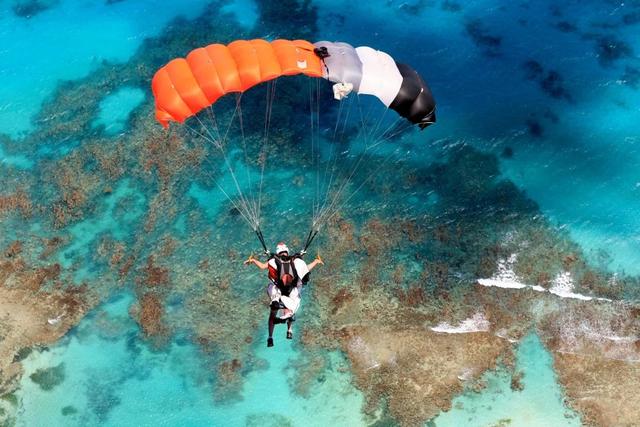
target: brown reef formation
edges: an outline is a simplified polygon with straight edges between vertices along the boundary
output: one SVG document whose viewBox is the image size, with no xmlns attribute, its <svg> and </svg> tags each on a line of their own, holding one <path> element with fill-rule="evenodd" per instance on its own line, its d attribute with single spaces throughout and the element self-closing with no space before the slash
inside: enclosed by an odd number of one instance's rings
<svg viewBox="0 0 640 427">
<path fill-rule="evenodd" d="M 422 425 L 441 411 L 449 409 L 452 398 L 466 388 L 475 390 L 482 387 L 477 381 L 482 373 L 500 363 L 513 369 L 513 345 L 532 330 L 540 335 L 553 356 L 560 381 L 567 393 L 567 403 L 581 414 L 587 426 L 633 425 L 632 420 L 638 419 L 636 394 L 630 391 L 631 385 L 637 381 L 640 350 L 638 309 L 627 303 L 613 301 L 573 299 L 531 289 L 508 289 L 481 286 L 473 280 L 458 279 L 454 274 L 440 275 L 437 271 L 453 269 L 450 264 L 433 270 L 427 262 L 420 265 L 421 272 L 399 273 L 398 265 L 408 265 L 390 260 L 400 247 L 406 250 L 405 236 L 417 226 L 408 222 L 372 219 L 360 228 L 342 217 L 328 229 L 334 250 L 323 255 L 329 265 L 341 266 L 355 256 L 360 267 L 343 274 L 337 281 L 318 272 L 310 290 L 312 300 L 322 308 L 306 311 L 302 341 L 309 350 L 315 347 L 342 349 L 351 361 L 355 384 L 366 393 L 365 412 L 372 416 L 381 407 L 386 408 L 386 414 L 405 427 Z M 591 275 L 581 257 L 572 252 L 568 256 L 536 257 L 526 253 L 528 248 L 519 247 L 522 261 L 516 270 L 529 272 L 527 281 L 539 276 L 543 264 L 552 272 L 556 267 L 570 269 L 579 278 Z M 434 332 L 431 328 L 444 321 L 451 325 L 456 325 L 480 312 L 488 324 L 486 330 L 452 334 Z M 608 296 L 620 295 L 619 287 L 611 283 L 607 286 L 599 281 L 576 280 L 576 289 L 594 296 L 593 290 L 606 289 Z M 415 241 L 442 239 L 443 229 L 422 223 L 424 231 Z M 530 235 L 548 243 L 555 241 L 548 232 L 537 228 Z M 434 281 L 434 289 L 422 287 L 413 280 Z M 521 387 L 518 372 L 512 372 L 514 387 Z M 499 253 L 514 248 L 508 243 L 495 248 Z M 318 374 L 301 372 L 298 381 L 305 383 L 310 380 L 304 376 Z M 575 247 L 568 245 L 563 250 L 575 251 Z M 563 247 L 557 242 L 546 247 Z M 532 246 L 531 251 L 538 251 L 539 246 Z"/>
<path fill-rule="evenodd" d="M 590 304 L 583 302 L 572 302 L 546 319 L 540 331 L 553 355 L 556 371 L 568 397 L 569 404 L 583 415 L 583 423 L 588 426 L 635 426 L 640 418 L 640 395 L 629 391 L 636 387 L 640 380 L 640 306 L 620 303 L 610 303 Z"/>
<path fill-rule="evenodd" d="M 0 254 L 0 395 L 10 392 L 16 387 L 22 372 L 21 361 L 34 346 L 43 346 L 54 343 L 76 324 L 97 301 L 86 285 L 76 286 L 65 286 L 60 277 L 60 266 L 56 264 L 37 266 L 29 265 L 22 256 L 22 244 L 16 240 Z"/>
</svg>

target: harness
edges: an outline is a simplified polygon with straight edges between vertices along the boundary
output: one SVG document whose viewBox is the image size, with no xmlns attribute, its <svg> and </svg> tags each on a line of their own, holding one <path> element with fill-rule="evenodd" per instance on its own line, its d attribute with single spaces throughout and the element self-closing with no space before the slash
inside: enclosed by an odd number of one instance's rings
<svg viewBox="0 0 640 427">
<path fill-rule="evenodd" d="M 272 255 L 271 258 L 276 262 L 276 272 L 271 272 L 270 277 L 271 281 L 275 284 L 283 295 L 288 297 L 293 289 L 298 286 L 298 281 L 302 280 L 302 283 L 307 283 L 309 280 L 309 274 L 307 274 L 301 278 L 296 270 L 295 261 L 297 259 L 302 259 L 302 254 L 295 254 L 291 256 L 284 258 L 277 255 Z M 287 276 L 290 276 L 287 281 Z"/>
<path fill-rule="evenodd" d="M 296 287 L 300 278 L 296 270 L 294 260 L 301 257 L 300 254 L 294 254 L 293 256 L 285 258 L 280 257 L 274 254 L 271 258 L 276 262 L 276 276 L 271 278 L 272 281 L 278 288 L 284 296 L 289 296 L 294 287 Z M 287 275 L 291 277 L 287 285 L 285 279 Z"/>
</svg>

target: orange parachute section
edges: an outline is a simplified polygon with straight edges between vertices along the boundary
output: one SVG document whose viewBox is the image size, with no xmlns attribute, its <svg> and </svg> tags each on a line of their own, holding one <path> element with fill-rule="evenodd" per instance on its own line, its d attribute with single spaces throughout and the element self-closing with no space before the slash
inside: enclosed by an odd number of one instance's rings
<svg viewBox="0 0 640 427">
<path fill-rule="evenodd" d="M 213 44 L 191 51 L 186 58 L 176 58 L 158 70 L 152 79 L 152 90 L 154 95 L 156 108 L 156 118 L 164 127 L 168 127 L 170 121 L 182 122 L 215 103 L 223 95 L 234 92 L 243 92 L 260 83 L 286 75 L 304 74 L 313 77 L 322 77 L 321 59 L 314 53 L 314 44 L 303 40 L 277 40 L 270 42 L 260 39 L 253 40 L 237 40 L 226 46 L 221 44 Z"/>
</svg>

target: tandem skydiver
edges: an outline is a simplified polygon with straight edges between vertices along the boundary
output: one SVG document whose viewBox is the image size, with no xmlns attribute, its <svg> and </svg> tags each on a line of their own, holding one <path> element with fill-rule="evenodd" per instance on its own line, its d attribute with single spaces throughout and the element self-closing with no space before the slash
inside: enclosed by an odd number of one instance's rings
<svg viewBox="0 0 640 427">
<path fill-rule="evenodd" d="M 292 323 L 295 319 L 295 313 L 299 307 L 302 285 L 309 281 L 309 272 L 318 265 L 325 265 L 319 255 L 314 261 L 307 265 L 300 254 L 289 255 L 289 250 L 286 244 L 281 242 L 276 246 L 276 254 L 271 256 L 265 263 L 255 259 L 252 254 L 244 263 L 246 265 L 253 264 L 262 270 L 268 269 L 269 284 L 267 288 L 267 292 L 270 298 L 270 314 L 268 323 L 269 335 L 267 342 L 268 347 L 273 347 L 273 332 L 275 324 L 287 322 L 287 339 L 292 339 Z M 277 313 L 282 309 L 282 315 L 278 318 Z"/>
</svg>

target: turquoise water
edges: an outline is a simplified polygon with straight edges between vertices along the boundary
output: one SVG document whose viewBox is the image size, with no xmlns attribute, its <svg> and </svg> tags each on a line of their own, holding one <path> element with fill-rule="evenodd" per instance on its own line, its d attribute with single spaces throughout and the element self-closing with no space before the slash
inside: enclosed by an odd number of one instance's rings
<svg viewBox="0 0 640 427">
<path fill-rule="evenodd" d="M 145 92 L 139 88 L 129 88 L 125 87 L 112 94 L 107 95 L 101 102 L 99 115 L 93 123 L 93 127 L 100 126 L 104 126 L 107 134 L 112 135 L 124 131 L 130 114 L 135 108 L 141 104 L 145 97 Z"/>
<path fill-rule="evenodd" d="M 292 342 L 284 339 L 284 330 L 276 336 L 277 354 L 261 345 L 256 346 L 257 369 L 246 378 L 242 401 L 214 405 L 212 385 L 207 378 L 207 360 L 196 347 L 184 340 L 178 340 L 162 351 L 152 351 L 139 340 L 139 329 L 126 313 L 133 300 L 130 295 L 121 295 L 97 309 L 59 344 L 44 351 L 32 354 L 25 362 L 25 376 L 18 394 L 22 408 L 17 425 L 32 426 L 46 425 L 66 425 L 70 426 L 99 425 L 120 426 L 191 425 L 195 426 L 216 425 L 243 426 L 250 422 L 260 425 L 271 425 L 281 419 L 308 423 L 313 412 L 313 425 L 363 425 L 359 411 L 363 403 L 362 395 L 351 385 L 348 373 L 336 373 L 315 384 L 311 398 L 295 397 L 290 386 L 294 373 L 292 362 L 300 356 Z M 63 364 L 65 380 L 51 391 L 45 392 L 28 377 L 39 369 Z M 338 353 L 326 355 L 335 370 L 348 365 Z M 76 413 L 63 415 L 64 407 L 73 407 Z"/>
<path fill-rule="evenodd" d="M 636 165 L 640 162 L 639 27 L 624 17 L 639 13 L 637 5 L 590 0 L 586 9 L 583 3 L 525 2 L 503 5 L 491 0 L 465 2 L 382 1 L 351 3 L 317 0 L 316 38 L 375 46 L 414 66 L 426 77 L 438 101 L 439 123 L 424 134 L 411 134 L 403 141 L 401 162 L 427 165 L 461 146 L 471 146 L 494 157 L 503 177 L 511 180 L 540 206 L 542 214 L 561 230 L 567 230 L 593 263 L 612 271 L 640 274 L 640 176 Z M 327 425 L 367 425 L 371 420 L 363 417 L 364 396 L 352 383 L 348 362 L 340 352 L 321 354 L 327 368 L 316 375 L 310 397 L 295 395 L 295 361 L 308 357 L 299 341 L 286 341 L 277 330 L 275 353 L 264 347 L 266 310 L 251 344 L 242 349 L 251 355 L 242 370 L 243 387 L 238 398 L 223 402 L 215 401 L 217 356 L 206 354 L 193 341 L 194 332 L 180 322 L 171 325 L 175 334 L 166 346 L 155 350 L 128 313 L 135 301 L 136 281 L 130 278 L 103 294 L 104 302 L 57 344 L 29 356 L 19 391 L 18 425 Z M 20 177 L 32 176 L 44 205 L 53 199 L 47 169 L 53 160 L 69 158 L 78 152 L 90 135 L 100 137 L 107 150 L 132 131 L 137 114 L 148 114 L 149 87 L 121 80 L 114 89 L 100 92 L 96 111 L 82 130 L 29 140 L 51 118 L 38 115 L 65 82 L 88 78 L 106 62 L 115 68 L 133 59 L 147 38 L 170 34 L 177 16 L 194 19 L 206 10 L 206 2 L 194 0 L 176 2 L 132 0 L 116 2 L 62 0 L 28 18 L 14 14 L 14 2 L 0 2 L 0 78 L 0 171 L 17 190 Z M 212 181 L 184 178 L 196 173 L 187 170 L 172 190 L 184 196 L 179 210 L 160 210 L 157 221 L 165 229 L 147 233 L 144 216 L 157 197 L 157 181 L 147 175 L 122 173 L 100 187 L 85 216 L 54 230 L 46 217 L 35 215 L 28 224 L 2 223 L 5 241 L 33 234 L 48 238 L 61 234 L 66 238 L 53 255 L 71 282 L 106 289 L 108 262 L 98 256 L 102 247 L 115 241 L 136 252 L 142 268 L 152 250 L 141 236 L 149 236 L 149 246 L 159 245 L 167 229 L 186 242 L 167 263 L 176 268 L 176 282 L 185 267 L 235 250 L 244 256 L 256 247 L 243 223 L 229 213 L 229 206 Z M 534 334 L 528 336 L 518 348 L 517 369 L 523 371 L 523 391 L 511 391 L 509 375 L 502 370 L 485 374 L 487 388 L 480 393 L 466 392 L 454 400 L 452 410 L 434 419 L 436 426 L 484 426 L 510 418 L 512 426 L 575 426 L 580 421 L 563 406 L 562 391 L 556 383 L 550 357 Z M 259 5 L 250 0 L 214 5 L 215 14 L 205 16 L 215 28 L 231 25 L 231 36 L 293 37 L 311 30 L 309 24 L 289 22 L 286 12 L 277 23 L 261 22 Z M 270 190 L 264 201 L 272 223 L 278 224 L 310 206 L 310 190 L 301 183 L 313 181 L 313 173 L 303 161 L 286 168 L 266 171 Z M 385 214 L 387 207 L 416 216 L 434 210 L 439 196 L 412 187 L 387 205 L 364 197 L 353 200 L 355 215 Z M 243 192 L 259 181 L 260 167 L 244 162 L 240 149 L 229 154 Z M 29 378 L 37 369 L 59 366 L 64 372 L 64 382 L 45 392 Z M 308 218 L 296 214 L 286 230 L 265 230 L 267 241 L 293 238 L 306 224 Z M 236 195 L 234 179 L 218 163 L 210 166 L 224 188 Z M 262 278 L 253 272 L 241 294 L 261 294 Z M 181 289 L 170 296 L 177 301 L 169 313 L 189 317 L 179 300 L 191 291 Z M 212 41 L 191 20 L 188 34 Z M 127 157 L 126 149 L 122 166 L 138 166 L 139 159 Z M 390 155 L 397 150 L 382 145 L 380 153 Z M 331 132 L 332 118 L 321 124 Z"/>
<path fill-rule="evenodd" d="M 64 0 L 59 2 L 51 2 L 54 6 L 27 18 L 18 16 L 13 11 L 14 4 L 23 2 L 3 2 L 0 6 L 2 21 L 0 28 L 0 38 L 3 42 L 3 52 L 4 63 L 0 73 L 5 83 L 0 90 L 0 97 L 3 101 L 0 111 L 0 125 L 4 133 L 17 137 L 32 129 L 31 122 L 43 102 L 50 96 L 60 81 L 81 78 L 104 61 L 125 62 L 135 51 L 145 38 L 159 33 L 172 18 L 179 14 L 192 17 L 197 16 L 204 6 L 203 1 L 191 0 L 164 4 L 158 8 L 155 1 L 117 2 L 110 4 L 105 1 L 82 1 Z"/>
</svg>

